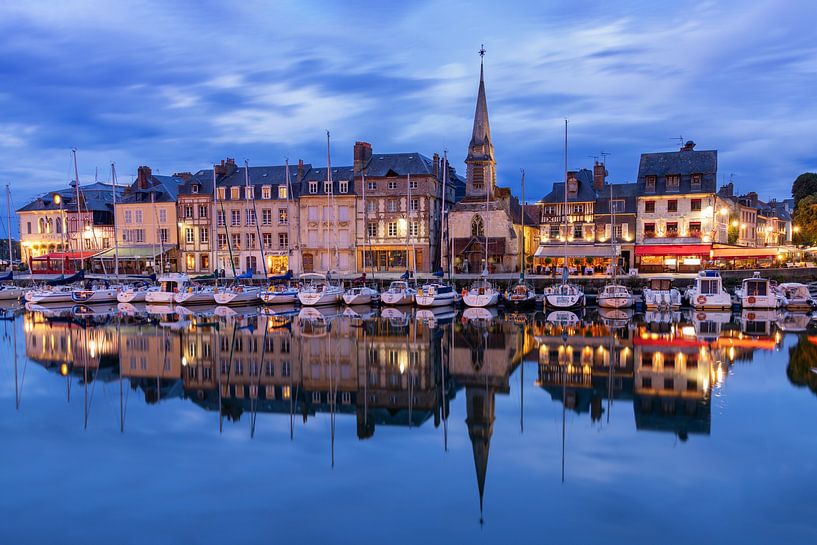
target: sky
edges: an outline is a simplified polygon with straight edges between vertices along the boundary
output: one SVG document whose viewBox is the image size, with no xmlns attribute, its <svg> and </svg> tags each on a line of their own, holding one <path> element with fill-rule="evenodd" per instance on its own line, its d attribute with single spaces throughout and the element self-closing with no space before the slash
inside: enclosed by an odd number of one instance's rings
<svg viewBox="0 0 817 545">
<path fill-rule="evenodd" d="M 530 2 L 338 2 L 94 1 L 0 2 L 0 184 L 11 183 L 14 205 L 19 207 L 39 193 L 67 185 L 73 177 L 70 148 L 76 148 L 81 182 L 110 179 L 110 163 L 115 162 L 120 182 L 129 182 L 142 164 L 161 174 L 202 169 L 227 157 L 259 166 L 303 159 L 316 165 L 326 164 L 326 129 L 332 133 L 332 164 L 351 164 L 355 140 L 371 142 L 374 152 L 420 152 L 428 156 L 447 150 L 452 163 L 463 176 L 479 78 L 479 48 L 484 43 L 486 89 L 499 184 L 519 190 L 521 168 L 526 170 L 526 200 L 542 197 L 563 174 L 564 118 L 569 118 L 569 168 L 589 167 L 604 151 L 611 182 L 634 181 L 641 153 L 676 150 L 680 139 L 696 141 L 698 149 L 718 149 L 721 180 L 733 179 L 737 192 L 758 191 L 761 197 L 789 197 L 791 182 L 801 172 L 817 169 L 817 100 L 817 43 L 813 40 L 817 3 L 806 1 L 700 2 L 592 2 L 583 0 Z"/>
</svg>

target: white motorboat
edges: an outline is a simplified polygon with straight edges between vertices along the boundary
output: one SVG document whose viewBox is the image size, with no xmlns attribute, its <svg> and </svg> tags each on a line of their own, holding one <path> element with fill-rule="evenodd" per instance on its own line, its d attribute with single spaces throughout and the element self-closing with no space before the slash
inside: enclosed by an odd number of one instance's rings
<svg viewBox="0 0 817 545">
<path fill-rule="evenodd" d="M 530 307 L 535 305 L 536 301 L 536 294 L 534 288 L 525 282 L 520 281 L 506 292 L 505 297 L 505 301 L 506 303 L 516 307 Z"/>
<path fill-rule="evenodd" d="M 486 279 L 487 274 L 483 273 L 483 277 L 472 284 L 470 288 L 463 293 L 463 302 L 467 307 L 482 308 L 494 306 L 498 304 L 500 295 L 500 291 Z"/>
<path fill-rule="evenodd" d="M 584 307 L 586 302 L 585 295 L 581 287 L 577 285 L 572 284 L 564 283 L 546 288 L 544 292 L 544 296 L 545 306 L 549 308 L 562 309 L 566 309 L 580 307 Z"/>
<path fill-rule="evenodd" d="M 778 285 L 777 290 L 782 299 L 781 303 L 784 308 L 789 311 L 808 311 L 817 306 L 817 301 L 811 295 L 807 285 L 800 283 L 782 283 Z"/>
<path fill-rule="evenodd" d="M 88 304 L 105 303 L 117 302 L 117 288 L 98 286 L 93 286 L 87 289 L 83 288 L 72 289 L 71 296 L 72 301 L 76 303 Z"/>
<path fill-rule="evenodd" d="M 379 302 L 380 298 L 379 292 L 375 289 L 365 285 L 352 287 L 346 290 L 343 295 L 343 300 L 345 304 L 350 306 L 357 305 L 367 305 Z"/>
<path fill-rule="evenodd" d="M 686 295 L 688 301 L 691 306 L 696 309 L 731 309 L 732 305 L 732 301 L 731 297 L 724 289 L 722 283 L 722 279 L 719 272 L 715 270 L 704 270 L 699 272 L 695 279 L 695 283 L 687 290 Z"/>
<path fill-rule="evenodd" d="M 0 285 L 0 301 L 13 301 L 20 300 L 24 296 L 24 292 L 22 289 L 12 285 Z"/>
<path fill-rule="evenodd" d="M 606 308 L 611 308 L 615 309 L 632 307 L 634 303 L 633 295 L 631 290 L 625 286 L 618 284 L 608 284 L 603 287 L 602 291 L 597 294 L 597 303 L 599 307 Z"/>
<path fill-rule="evenodd" d="M 73 288 L 69 286 L 56 286 L 37 289 L 28 291 L 25 295 L 26 302 L 32 303 L 38 305 L 60 304 L 67 303 L 73 303 L 72 294 Z"/>
<path fill-rule="evenodd" d="M 271 305 L 284 304 L 295 304 L 298 300 L 298 290 L 296 287 L 284 284 L 272 284 L 265 290 L 261 291 L 258 295 L 259 298 L 263 303 Z"/>
<path fill-rule="evenodd" d="M 432 282 L 424 285 L 418 289 L 415 298 L 416 304 L 420 307 L 433 307 L 450 306 L 458 304 L 461 300 L 461 297 L 451 286 L 438 282 Z"/>
<path fill-rule="evenodd" d="M 119 303 L 137 303 L 146 302 L 146 296 L 150 287 L 146 284 L 134 284 L 121 287 L 118 291 L 116 298 Z"/>
<path fill-rule="evenodd" d="M 406 281 L 401 280 L 391 282 L 389 288 L 381 294 L 381 302 L 385 305 L 399 306 L 400 305 L 410 305 L 415 302 L 416 290 L 410 287 Z"/>
<path fill-rule="evenodd" d="M 772 309 L 780 306 L 780 299 L 775 288 L 769 279 L 761 278 L 759 272 L 755 272 L 751 278 L 747 278 L 742 281 L 741 287 L 735 290 L 735 294 L 740 304 L 743 309 Z"/>
<path fill-rule="evenodd" d="M 213 295 L 216 304 L 221 305 L 249 305 L 258 303 L 261 290 L 259 286 L 249 286 L 240 284 L 236 284 L 228 287 L 220 287 L 215 289 Z"/>
<path fill-rule="evenodd" d="M 193 285 L 188 285 L 178 292 L 174 294 L 173 301 L 175 304 L 187 306 L 207 304 L 211 304 L 215 303 L 214 296 L 215 289 L 209 286 Z"/>
<path fill-rule="evenodd" d="M 182 290 L 188 284 L 190 280 L 187 275 L 179 273 L 169 273 L 159 277 L 158 282 L 158 286 L 149 288 L 145 296 L 146 303 L 171 304 L 174 302 L 174 295 Z"/>
<path fill-rule="evenodd" d="M 682 298 L 678 289 L 672 287 L 672 279 L 668 277 L 655 277 L 649 279 L 647 287 L 643 291 L 644 302 L 647 310 L 676 310 L 680 308 L 682 303 Z"/>
<path fill-rule="evenodd" d="M 326 275 L 315 273 L 308 273 L 301 275 L 302 286 L 298 293 L 298 299 L 303 306 L 311 306 L 336 305 L 342 300 L 343 292 L 342 287 L 334 283 L 330 282 Z"/>
</svg>

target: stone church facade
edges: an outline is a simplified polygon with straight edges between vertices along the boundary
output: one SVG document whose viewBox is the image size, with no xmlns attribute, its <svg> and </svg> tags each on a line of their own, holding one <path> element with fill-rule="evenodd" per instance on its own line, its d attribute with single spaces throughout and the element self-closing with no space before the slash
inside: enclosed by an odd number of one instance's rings
<svg viewBox="0 0 817 545">
<path fill-rule="evenodd" d="M 453 239 L 454 273 L 480 274 L 486 267 L 489 273 L 519 272 L 521 268 L 523 218 L 523 208 L 517 198 L 512 195 L 510 189 L 497 186 L 494 152 L 491 138 L 484 81 L 484 70 L 481 62 L 479 86 L 472 135 L 466 160 L 466 193 L 464 198 L 453 207 L 449 214 L 449 233 Z M 532 256 L 539 242 L 539 207 L 535 205 L 525 206 L 525 256 Z"/>
</svg>

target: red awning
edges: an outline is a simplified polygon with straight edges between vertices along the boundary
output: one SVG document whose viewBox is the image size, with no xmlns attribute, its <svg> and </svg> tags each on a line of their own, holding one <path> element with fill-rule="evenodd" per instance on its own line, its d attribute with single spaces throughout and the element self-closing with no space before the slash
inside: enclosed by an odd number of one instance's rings
<svg viewBox="0 0 817 545">
<path fill-rule="evenodd" d="M 31 258 L 32 261 L 42 261 L 66 259 L 73 260 L 86 259 L 92 257 L 98 253 L 94 251 L 81 251 L 79 252 L 55 252 Z"/>
<path fill-rule="evenodd" d="M 665 256 L 669 255 L 680 256 L 703 256 L 708 257 L 712 246 L 708 244 L 688 245 L 679 244 L 677 245 L 668 245 L 639 245 L 635 247 L 635 256 Z"/>
<path fill-rule="evenodd" d="M 774 247 L 752 248 L 744 247 L 713 247 L 713 258 L 773 258 L 777 256 L 779 252 L 779 248 Z"/>
</svg>

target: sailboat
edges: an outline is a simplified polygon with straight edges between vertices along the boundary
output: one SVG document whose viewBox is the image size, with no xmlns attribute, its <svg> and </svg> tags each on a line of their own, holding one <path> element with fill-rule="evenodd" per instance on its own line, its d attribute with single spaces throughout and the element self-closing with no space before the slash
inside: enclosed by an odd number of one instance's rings
<svg viewBox="0 0 817 545">
<path fill-rule="evenodd" d="M 438 307 L 456 305 L 460 303 L 461 297 L 451 285 L 451 259 L 449 256 L 449 283 L 447 284 L 440 280 L 428 282 L 419 288 L 415 296 L 415 301 L 418 307 Z M 447 152 L 444 152 L 441 209 L 442 226 L 440 237 L 440 263 L 442 266 L 442 260 L 443 250 L 446 245 L 443 231 L 448 224 L 445 206 L 447 187 L 447 173 L 448 169 L 447 158 Z M 442 269 L 432 274 L 437 277 L 442 278 L 443 274 Z"/>
<path fill-rule="evenodd" d="M 6 193 L 8 212 L 8 244 L 9 266 L 8 273 L 0 277 L 0 282 L 13 282 L 13 257 L 11 231 L 11 208 L 10 187 L 7 183 L 6 189 Z M 20 300 L 23 296 L 23 290 L 11 284 L 9 285 L 0 285 L 0 301 L 13 301 Z"/>
<path fill-rule="evenodd" d="M 509 288 L 505 295 L 505 302 L 515 307 L 527 307 L 534 306 L 536 302 L 536 294 L 534 288 L 529 284 L 525 282 L 525 198 L 524 194 L 525 180 L 525 173 L 522 169 L 522 178 L 521 182 L 522 192 L 522 218 L 521 241 L 520 278 L 517 284 Z"/>
<path fill-rule="evenodd" d="M 380 302 L 380 293 L 373 287 L 366 285 L 366 252 L 368 236 L 367 228 L 364 232 L 363 267 L 363 275 L 352 283 L 354 284 L 343 293 L 343 300 L 345 304 L 350 306 L 357 305 L 368 305 Z M 367 209 L 366 206 L 366 184 L 364 171 L 365 165 L 362 166 L 361 173 L 362 200 L 363 202 L 362 207 L 365 215 Z"/>
<path fill-rule="evenodd" d="M 500 293 L 488 279 L 488 241 L 487 230 L 484 231 L 485 247 L 485 261 L 483 270 L 480 279 L 474 282 L 470 288 L 463 293 L 463 302 L 470 307 L 486 307 L 495 306 L 499 301 Z M 486 189 L 486 195 L 485 210 L 487 219 L 489 209 L 489 205 L 492 188 L 490 184 Z"/>
<path fill-rule="evenodd" d="M 568 134 L 567 132 L 568 122 L 566 118 L 565 123 L 564 164 L 565 171 L 564 186 L 564 203 L 563 207 L 564 227 L 564 260 L 562 268 L 562 281 L 559 285 L 546 288 L 544 295 L 545 306 L 558 309 L 565 309 L 577 307 L 584 307 L 585 303 L 585 295 L 581 287 L 568 282 L 569 272 L 567 249 L 568 217 L 567 199 L 568 191 L 568 171 L 567 150 Z"/>
<path fill-rule="evenodd" d="M 634 302 L 633 295 L 630 289 L 617 283 L 618 258 L 618 254 L 616 246 L 615 219 L 615 210 L 613 204 L 613 187 L 611 183 L 609 204 L 611 217 L 611 256 L 612 282 L 604 286 L 602 290 L 597 297 L 597 303 L 599 307 L 610 308 L 628 308 L 633 306 Z"/>
</svg>

